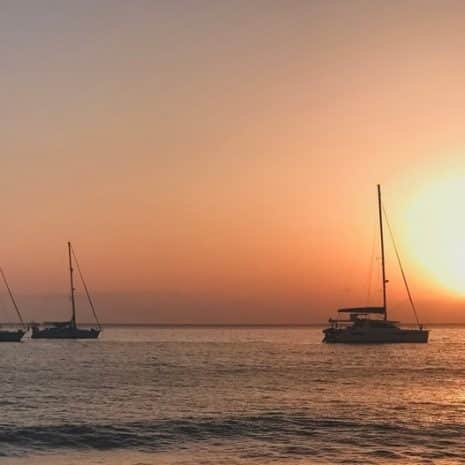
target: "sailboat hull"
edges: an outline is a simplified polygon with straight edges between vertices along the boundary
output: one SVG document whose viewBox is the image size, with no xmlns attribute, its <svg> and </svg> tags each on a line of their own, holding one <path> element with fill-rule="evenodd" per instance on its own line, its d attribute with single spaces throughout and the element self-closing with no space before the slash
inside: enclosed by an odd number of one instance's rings
<svg viewBox="0 0 465 465">
<path fill-rule="evenodd" d="M 375 344 L 398 343 L 428 343 L 429 331 L 420 329 L 406 329 L 396 328 L 396 330 L 388 331 L 376 331 L 372 329 L 367 331 L 354 330 L 350 327 L 348 328 L 329 328 L 323 331 L 324 333 L 324 337 L 323 342 L 330 343 L 363 344 Z"/>
<path fill-rule="evenodd" d="M 101 331 L 97 329 L 87 329 L 67 327 L 52 327 L 48 328 L 33 328 L 31 338 L 36 339 L 97 339 Z"/>
<path fill-rule="evenodd" d="M 25 333 L 25 331 L 21 330 L 14 331 L 0 330 L 0 342 L 20 342 Z"/>
</svg>

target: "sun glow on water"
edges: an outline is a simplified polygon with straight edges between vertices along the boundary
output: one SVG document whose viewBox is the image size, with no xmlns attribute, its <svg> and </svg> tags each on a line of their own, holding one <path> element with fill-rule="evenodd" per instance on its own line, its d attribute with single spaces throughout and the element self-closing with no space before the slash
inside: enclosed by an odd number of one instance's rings
<svg viewBox="0 0 465 465">
<path fill-rule="evenodd" d="M 407 248 L 415 261 L 425 272 L 432 281 L 455 294 L 465 296 L 465 171 L 446 176 L 418 192 L 407 205 L 405 223 L 405 237 Z"/>
</svg>

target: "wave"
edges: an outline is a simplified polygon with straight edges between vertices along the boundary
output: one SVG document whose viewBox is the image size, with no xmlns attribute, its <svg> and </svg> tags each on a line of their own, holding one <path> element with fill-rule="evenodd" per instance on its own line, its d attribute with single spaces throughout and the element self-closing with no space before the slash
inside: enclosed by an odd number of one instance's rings
<svg viewBox="0 0 465 465">
<path fill-rule="evenodd" d="M 87 449 L 102 450 L 130 448 L 148 452 L 164 451 L 185 446 L 193 442 L 205 442 L 237 444 L 249 441 L 262 444 L 263 451 L 294 456 L 307 456 L 311 450 L 330 453 L 331 448 L 337 449 L 343 447 L 364 449 L 367 453 L 385 458 L 401 456 L 405 449 L 411 458 L 411 448 L 426 444 L 419 456 L 434 457 L 455 457 L 460 458 L 465 456 L 465 424 L 445 424 L 427 427 L 377 422 L 365 422 L 334 418 L 315 418 L 305 414 L 288 414 L 271 412 L 265 414 L 222 418 L 212 417 L 171 419 L 131 422 L 120 424 L 69 424 L 38 426 L 26 426 L 0 425 L 0 455 L 7 456 L 63 449 Z"/>
</svg>

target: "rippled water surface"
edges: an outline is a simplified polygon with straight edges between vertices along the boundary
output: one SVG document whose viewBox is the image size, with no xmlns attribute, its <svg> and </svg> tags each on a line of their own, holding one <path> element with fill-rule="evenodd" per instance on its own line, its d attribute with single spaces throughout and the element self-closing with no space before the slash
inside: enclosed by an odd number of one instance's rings
<svg viewBox="0 0 465 465">
<path fill-rule="evenodd" d="M 41 465 L 46 464 L 160 465 L 183 464 L 332 464 L 336 463 L 359 464 L 465 464 L 465 328 L 434 328 L 428 345 L 343 346 L 321 344 L 321 328 L 107 328 L 98 341 L 26 341 L 20 344 L 0 344 L 0 393 L 0 463 Z"/>
</svg>

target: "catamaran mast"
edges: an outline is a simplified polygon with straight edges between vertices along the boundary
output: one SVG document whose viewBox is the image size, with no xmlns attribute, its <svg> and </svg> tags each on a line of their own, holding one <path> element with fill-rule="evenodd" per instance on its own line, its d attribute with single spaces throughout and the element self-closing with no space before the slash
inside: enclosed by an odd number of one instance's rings
<svg viewBox="0 0 465 465">
<path fill-rule="evenodd" d="M 379 184 L 377 185 L 378 197 L 379 223 L 380 229 L 380 243 L 381 251 L 382 273 L 382 280 L 383 300 L 384 316 L 384 320 L 388 319 L 387 318 L 387 310 L 386 287 L 386 283 L 387 283 L 385 271 L 385 262 L 384 245 L 383 224 L 382 209 L 381 192 L 381 188 Z"/>
<path fill-rule="evenodd" d="M 75 298 L 74 292 L 75 290 L 74 285 L 73 274 L 72 257 L 72 253 L 71 242 L 68 242 L 69 263 L 70 275 L 70 285 L 71 293 L 72 313 L 72 317 L 71 321 L 73 329 L 74 328 L 76 328 L 76 319 Z"/>
</svg>

